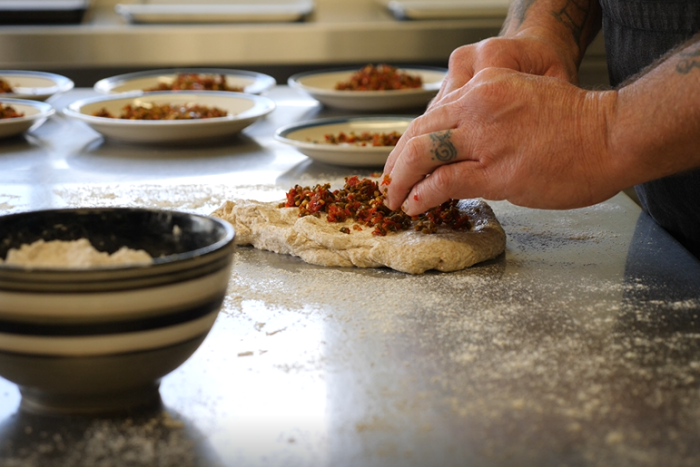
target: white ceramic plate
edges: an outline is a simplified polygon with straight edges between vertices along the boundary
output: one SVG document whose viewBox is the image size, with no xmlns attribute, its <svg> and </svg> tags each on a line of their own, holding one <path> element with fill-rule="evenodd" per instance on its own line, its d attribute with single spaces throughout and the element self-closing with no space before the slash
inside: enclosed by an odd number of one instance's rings
<svg viewBox="0 0 700 467">
<path fill-rule="evenodd" d="M 90 98 L 71 103 L 64 111 L 65 115 L 82 121 L 106 137 L 133 143 L 164 144 L 194 144 L 235 135 L 258 119 L 270 113 L 275 107 L 274 102 L 267 98 L 250 94 L 215 91 L 198 92 L 192 91 L 163 91 L 161 92 L 120 94 Z M 103 108 L 115 115 L 119 115 L 125 105 L 141 105 L 150 103 L 163 104 L 185 104 L 194 103 L 226 110 L 229 114 L 225 117 L 185 120 L 129 120 L 114 118 L 98 117 L 91 115 Z"/>
<path fill-rule="evenodd" d="M 250 22 L 288 22 L 299 21 L 314 10 L 314 2 L 310 0 L 265 0 L 234 2 L 224 2 L 213 0 L 179 2 L 171 1 L 159 3 L 116 4 L 115 11 L 128 21 L 138 23 L 227 23 Z"/>
<path fill-rule="evenodd" d="M 225 75 L 227 86 L 244 87 L 244 93 L 259 94 L 272 88 L 277 83 L 273 77 L 263 74 L 249 71 L 211 68 L 182 68 L 178 69 L 164 69 L 130 73 L 102 79 L 93 85 L 96 91 L 105 94 L 111 94 L 138 91 L 153 88 L 162 83 L 171 84 L 177 75 L 181 73 L 190 74 L 198 74 L 208 76 L 214 76 Z"/>
<path fill-rule="evenodd" d="M 361 68 L 356 68 L 301 73 L 291 76 L 288 81 L 289 86 L 303 91 L 326 106 L 341 109 L 359 111 L 381 111 L 405 109 L 412 109 L 426 106 L 437 93 L 446 74 L 448 69 L 430 67 L 398 67 L 401 71 L 420 76 L 423 80 L 423 88 L 397 90 L 375 91 L 368 91 L 334 90 L 338 82 L 349 80 L 351 76 Z"/>
<path fill-rule="evenodd" d="M 425 20 L 471 18 L 498 17 L 506 17 L 509 5 L 509 0 L 389 0 L 386 5 L 389 10 L 397 19 L 408 20 Z"/>
<path fill-rule="evenodd" d="M 385 133 L 395 131 L 403 134 L 414 117 L 398 116 L 364 116 L 360 117 L 321 119 L 284 127 L 277 130 L 274 139 L 293 146 L 302 153 L 315 160 L 329 164 L 354 167 L 379 167 L 384 165 L 393 146 L 363 146 L 348 144 L 342 144 L 338 145 L 323 143 L 325 134 L 336 134 L 342 131 L 346 133 L 352 132 L 359 133 L 364 132 Z"/>
<path fill-rule="evenodd" d="M 53 108 L 50 104 L 28 100 L 12 99 L 0 97 L 0 106 L 5 106 L 10 105 L 17 111 L 23 113 L 23 117 L 0 119 L 0 138 L 4 138 L 16 135 L 37 127 L 43 123 L 50 116 L 55 112 Z"/>
<path fill-rule="evenodd" d="M 9 70 L 0 70 L 0 78 L 9 83 L 14 92 L 0 94 L 0 97 L 6 98 L 27 99 L 43 101 L 56 94 L 65 92 L 71 90 L 74 86 L 73 81 L 66 77 L 51 73 L 31 71 Z"/>
</svg>

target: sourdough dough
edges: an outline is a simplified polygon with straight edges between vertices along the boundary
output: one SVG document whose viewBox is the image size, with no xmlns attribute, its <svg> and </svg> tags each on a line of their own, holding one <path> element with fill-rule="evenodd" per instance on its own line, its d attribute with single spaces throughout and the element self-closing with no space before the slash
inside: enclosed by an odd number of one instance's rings
<svg viewBox="0 0 700 467">
<path fill-rule="evenodd" d="M 460 200 L 458 208 L 469 216 L 473 227 L 468 231 L 456 231 L 442 225 L 435 234 L 426 234 L 412 230 L 390 233 L 385 236 L 373 236 L 371 227 L 362 227 L 361 231 L 353 230 L 354 221 L 350 220 L 343 223 L 328 223 L 325 212 L 318 217 L 310 216 L 298 217 L 299 210 L 295 208 L 278 208 L 279 204 L 246 200 L 238 201 L 228 201 L 211 215 L 229 221 L 235 228 L 235 243 L 241 245 L 252 245 L 257 248 L 297 256 L 311 264 L 326 266 L 388 267 L 403 272 L 417 274 L 433 269 L 445 272 L 459 270 L 495 257 L 504 251 L 506 239 L 505 233 L 490 207 L 482 200 Z M 351 234 L 340 232 L 341 227 L 349 227 Z"/>
</svg>

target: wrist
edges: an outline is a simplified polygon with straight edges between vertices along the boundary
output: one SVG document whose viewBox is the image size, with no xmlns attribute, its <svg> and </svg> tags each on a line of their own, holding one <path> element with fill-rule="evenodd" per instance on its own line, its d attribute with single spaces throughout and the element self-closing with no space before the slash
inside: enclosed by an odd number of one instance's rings
<svg viewBox="0 0 700 467">
<path fill-rule="evenodd" d="M 697 164 L 691 154 L 696 154 L 696 138 L 697 124 L 686 126 L 691 122 L 680 110 L 681 106 L 666 105 L 662 97 L 654 98 L 654 92 L 643 86 L 629 86 L 618 91 L 618 100 L 611 124 L 610 139 L 610 151 L 616 156 L 630 186 L 667 176 L 691 168 Z M 667 83 L 657 83 L 657 86 L 668 86 Z"/>
<path fill-rule="evenodd" d="M 560 51 L 570 57 L 578 67 L 588 45 L 595 37 L 601 27 L 602 12 L 597 0 L 582 0 L 578 2 L 572 2 L 568 0 L 512 0 L 508 16 L 502 28 L 501 35 L 505 37 L 528 37 L 539 38 L 550 43 Z"/>
<path fill-rule="evenodd" d="M 563 31 L 541 26 L 530 26 L 523 27 L 504 36 L 516 39 L 521 39 L 540 43 L 546 47 L 550 48 L 563 62 L 569 63 L 574 70 L 577 70 L 583 57 L 583 52 L 578 46 L 575 41 L 570 38 Z"/>
</svg>

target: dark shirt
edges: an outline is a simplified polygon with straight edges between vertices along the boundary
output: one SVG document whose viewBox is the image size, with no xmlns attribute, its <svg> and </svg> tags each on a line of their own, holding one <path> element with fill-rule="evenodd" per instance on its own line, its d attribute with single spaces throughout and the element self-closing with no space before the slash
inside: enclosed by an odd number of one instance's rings
<svg viewBox="0 0 700 467">
<path fill-rule="evenodd" d="M 600 0 L 603 13 L 603 26 L 610 82 L 612 86 L 616 86 L 636 74 L 671 49 L 694 36 L 700 29 L 700 0 L 657 1 L 639 0 Z M 700 259 L 700 168 L 636 186 L 635 190 L 643 207 L 655 221 L 663 227 L 696 256 Z M 698 149 L 700 152 L 700 135 L 698 135 Z M 665 157 L 662 152 L 658 157 Z M 700 73 L 699 69 L 693 71 Z"/>
</svg>

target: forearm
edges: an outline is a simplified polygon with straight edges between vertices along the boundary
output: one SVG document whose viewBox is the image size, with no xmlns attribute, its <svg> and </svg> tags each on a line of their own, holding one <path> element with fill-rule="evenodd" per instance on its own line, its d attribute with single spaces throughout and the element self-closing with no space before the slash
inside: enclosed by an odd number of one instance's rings
<svg viewBox="0 0 700 467">
<path fill-rule="evenodd" d="M 583 57 L 586 48 L 595 37 L 601 28 L 601 11 L 597 0 L 513 0 L 510 6 L 509 12 L 501 31 L 501 36 L 508 37 L 524 36 L 537 37 L 552 43 L 557 49 L 562 50 L 578 65 Z"/>
<path fill-rule="evenodd" d="M 700 34 L 693 39 L 647 70 L 633 81 L 619 89 L 616 106 L 610 127 L 610 153 L 618 165 L 616 169 L 629 175 L 631 185 L 690 169 L 700 167 Z"/>
</svg>

